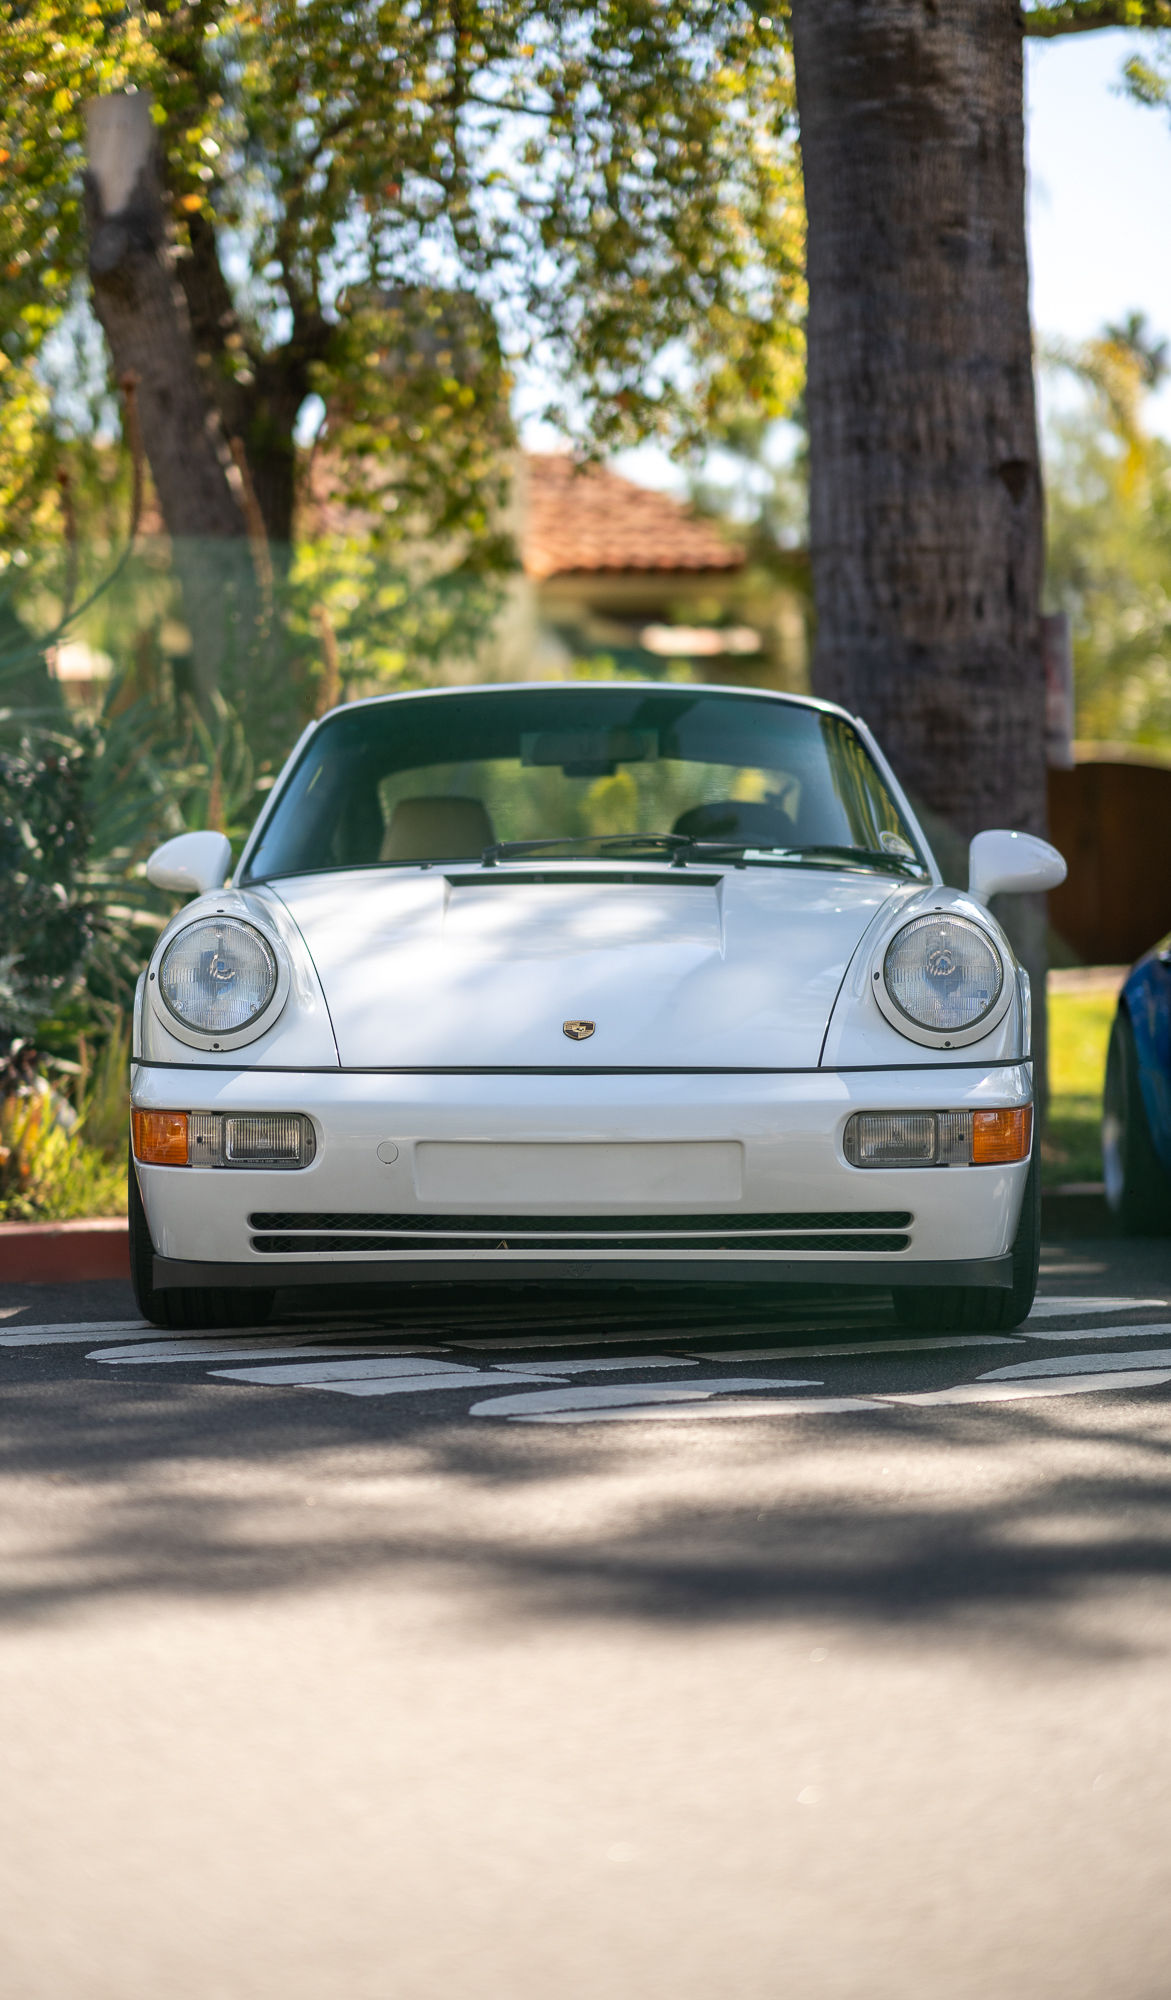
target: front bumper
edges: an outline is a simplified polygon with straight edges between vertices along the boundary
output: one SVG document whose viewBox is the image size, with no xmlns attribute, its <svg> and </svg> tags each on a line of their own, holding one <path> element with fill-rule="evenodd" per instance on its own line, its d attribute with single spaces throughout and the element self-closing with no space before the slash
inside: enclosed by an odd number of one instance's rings
<svg viewBox="0 0 1171 2000">
<path fill-rule="evenodd" d="M 844 1124 L 856 1109 L 965 1110 L 1016 1107 L 1032 1099 L 1029 1066 L 787 1073 L 486 1074 L 230 1071 L 138 1064 L 132 1094 L 137 1108 L 200 1111 L 301 1111 L 314 1119 L 318 1148 L 311 1166 L 291 1172 L 138 1166 L 138 1174 L 155 1253 L 155 1287 L 418 1282 L 781 1282 L 879 1285 L 1012 1283 L 1010 1258 L 1028 1166 L 860 1170 L 841 1151 Z M 617 1177 L 574 1197 L 514 1174 L 514 1162 L 594 1157 Z M 713 1185 L 672 1191 L 651 1174 L 639 1185 L 641 1162 L 668 1160 L 716 1162 Z M 463 1161 L 464 1184 L 436 1195 L 432 1161 L 448 1147 Z M 483 1185 L 466 1185 L 468 1160 L 483 1161 Z"/>
</svg>

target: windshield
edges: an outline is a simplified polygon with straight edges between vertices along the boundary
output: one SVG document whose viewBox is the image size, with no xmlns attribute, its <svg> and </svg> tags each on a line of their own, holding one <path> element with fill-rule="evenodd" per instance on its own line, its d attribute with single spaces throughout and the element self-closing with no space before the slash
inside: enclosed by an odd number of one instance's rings
<svg viewBox="0 0 1171 2000">
<path fill-rule="evenodd" d="M 622 836 L 670 835 L 740 847 L 781 858 L 851 864 L 926 872 L 913 836 L 855 729 L 841 717 L 767 697 L 619 684 L 605 687 L 555 686 L 436 694 L 343 710 L 315 733 L 281 793 L 250 864 L 247 879 L 365 866 L 479 860 L 486 847 L 513 841 L 606 841 L 602 852 L 620 852 Z"/>
</svg>

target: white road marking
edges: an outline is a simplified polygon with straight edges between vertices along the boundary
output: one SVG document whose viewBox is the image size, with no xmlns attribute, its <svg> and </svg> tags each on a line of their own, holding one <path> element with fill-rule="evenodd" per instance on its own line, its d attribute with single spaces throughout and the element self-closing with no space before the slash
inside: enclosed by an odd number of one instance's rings
<svg viewBox="0 0 1171 2000">
<path fill-rule="evenodd" d="M 211 1360 L 228 1360 L 250 1356 L 272 1358 L 300 1356 L 306 1359 L 317 1356 L 373 1356 L 381 1352 L 402 1355 L 438 1352 L 432 1348 L 404 1348 L 376 1342 L 323 1344 L 306 1335 L 304 1342 L 275 1337 L 238 1341 L 178 1339 L 125 1347 L 99 1348 L 87 1355 L 85 1359 L 115 1365 L 181 1363 Z"/>
<path fill-rule="evenodd" d="M 840 1355 L 864 1355 L 953 1348 L 982 1347 L 999 1344 L 1023 1344 L 1015 1335 L 958 1335 L 889 1341 L 842 1342 L 816 1346 L 763 1348 L 732 1350 L 690 1350 L 709 1360 L 764 1360 L 798 1358 L 831 1358 Z"/>
<path fill-rule="evenodd" d="M 367 1397 L 376 1396 L 445 1392 L 469 1388 L 481 1388 L 493 1378 L 480 1371 L 470 1368 L 456 1376 L 438 1380 L 431 1375 L 394 1379 L 380 1378 L 316 1383 L 303 1385 L 316 1388 L 328 1393 Z M 558 1377 L 535 1373 L 528 1376 L 513 1378 L 542 1382 L 556 1382 Z"/>
<path fill-rule="evenodd" d="M 1162 1298 L 1082 1298 L 1069 1297 L 1035 1298 L 1028 1320 L 1023 1323 L 1028 1326 L 1035 1320 L 1060 1316 L 1085 1316 L 1100 1312 L 1118 1312 L 1164 1306 L 1171 1302 Z"/>
<path fill-rule="evenodd" d="M 724 1328 L 707 1325 L 675 1327 L 670 1330 L 622 1330 L 593 1333 L 564 1333 L 554 1330 L 544 1334 L 495 1335 L 490 1338 L 463 1338 L 449 1330 L 448 1337 L 453 1347 L 475 1351 L 498 1349 L 518 1350 L 535 1347 L 599 1345 L 636 1342 L 640 1345 L 690 1345 L 697 1339 L 749 1337 L 759 1335 L 776 1337 L 785 1333 L 824 1333 L 838 1323 L 857 1319 L 857 1308 L 847 1308 L 839 1315 L 829 1313 L 805 1320 Z"/>
<path fill-rule="evenodd" d="M 1011 1364 L 985 1372 L 977 1380 L 928 1391 L 884 1390 L 847 1396 L 786 1396 L 782 1392 L 824 1386 L 806 1378 L 720 1377 L 676 1382 L 574 1383 L 574 1376 L 694 1369 L 700 1361 L 791 1361 L 1051 1342 L 1121 1341 L 1168 1334 L 1171 1322 L 1058 1330 L 1026 1323 L 1017 1335 L 945 1335 L 881 1341 L 826 1342 L 818 1346 L 704 1350 L 669 1355 L 632 1353 L 543 1358 L 478 1364 L 437 1356 L 467 1347 L 486 1350 L 594 1345 L 677 1345 L 703 1336 L 695 1330 L 646 1334 L 590 1332 L 530 1334 L 404 1346 L 401 1339 L 358 1340 L 352 1323 L 331 1337 L 319 1329 L 163 1336 L 143 1320 L 24 1326 L 0 1333 L 0 1346 L 15 1348 L 119 1338 L 123 1344 L 94 1348 L 86 1358 L 114 1365 L 253 1360 L 271 1365 L 211 1369 L 208 1376 L 261 1386 L 297 1387 L 362 1397 L 503 1388 L 508 1380 L 549 1386 L 515 1395 L 494 1395 L 472 1405 L 470 1415 L 533 1423 L 738 1419 L 993 1403 L 1159 1386 L 1171 1381 L 1171 1346 L 1057 1356 Z M 1042 1319 L 1163 1306 L 1160 1299 L 1039 1300 L 1033 1312 Z M 783 1329 L 729 1328 L 732 1338 Z"/>
<path fill-rule="evenodd" d="M 1109 1326 L 1056 1330 L 1049 1328 L 1038 1328 L 1027 1335 L 1030 1340 L 1056 1343 L 1089 1341 L 1094 1339 L 1121 1340 L 1167 1334 L 1169 1327 L 1168 1321 L 1138 1325 Z"/>
<path fill-rule="evenodd" d="M 255 1383 L 313 1387 L 328 1383 L 376 1378 L 382 1380 L 427 1378 L 436 1387 L 444 1386 L 455 1377 L 461 1386 L 466 1379 L 483 1384 L 495 1378 L 485 1370 L 470 1368 L 455 1362 L 423 1358 L 367 1356 L 361 1359 L 340 1358 L 330 1361 L 284 1364 L 270 1367 L 218 1369 L 209 1372 L 222 1379 Z M 547 1371 L 528 1371 L 526 1378 L 547 1381 L 561 1379 Z"/>
<path fill-rule="evenodd" d="M 696 1367 L 698 1362 L 691 1358 L 628 1356 L 621 1357 L 554 1359 L 547 1366 L 559 1376 L 620 1370 L 659 1369 L 683 1369 Z M 529 1374 L 538 1363 L 491 1363 L 492 1370 L 502 1373 Z"/>
<path fill-rule="evenodd" d="M 1026 1382 L 961 1384 L 941 1391 L 863 1397 L 764 1399 L 760 1397 L 702 1402 L 665 1408 L 644 1403 L 626 1408 L 583 1409 L 512 1415 L 509 1421 L 535 1423 L 579 1423 L 617 1421 L 701 1421 L 874 1412 L 895 1407 L 929 1407 L 952 1404 L 984 1404 L 1159 1386 L 1171 1380 L 1171 1369 L 1154 1369 Z M 472 1415 L 490 1415 L 493 1404 L 473 1406 Z"/>
<path fill-rule="evenodd" d="M 555 1331 L 541 1335 L 499 1335 L 489 1339 L 467 1339 L 455 1334 L 449 1335 L 450 1343 L 455 1348 L 476 1352 L 502 1349 L 518 1351 L 533 1348 L 626 1344 L 677 1346 L 698 1337 L 712 1337 L 711 1327 L 686 1329 L 677 1327 L 668 1332 L 653 1331 L 582 1332 L 574 1334 L 563 1334 Z M 752 1333 L 753 1328 L 736 1328 L 734 1332 L 742 1335 Z M 775 1327 L 765 1331 L 776 1332 Z"/>
<path fill-rule="evenodd" d="M 1171 1349 L 1146 1349 L 1127 1354 L 1114 1352 L 1095 1354 L 1081 1353 L 1063 1357 L 1047 1357 L 989 1371 L 979 1377 L 980 1381 L 1010 1380 L 1073 1374 L 1079 1375 L 1123 1370 L 1129 1365 L 1136 1369 L 1147 1369 L 1171 1366 Z"/>
<path fill-rule="evenodd" d="M 85 1340 L 102 1339 L 106 1334 L 124 1336 L 134 1332 L 144 1339 L 157 1335 L 159 1330 L 140 1319 L 110 1322 L 93 1322 L 30 1326 L 0 1334 L 0 1346 L 11 1347 L 51 1344 L 77 1344 Z"/>
<path fill-rule="evenodd" d="M 471 1416 L 517 1416 L 532 1412 L 593 1411 L 630 1404 L 673 1404 L 750 1390 L 822 1386 L 818 1382 L 792 1379 L 773 1382 L 767 1378 L 712 1378 L 677 1384 L 642 1384 L 579 1386 L 498 1398 L 472 1405 Z"/>
<path fill-rule="evenodd" d="M 1056 1333 L 1051 1326 L 1038 1326 L 1029 1336 L 1029 1340 L 1133 1340 L 1149 1340 L 1152 1334 L 1167 1334 L 1170 1329 L 1166 1320 L 1156 1320 L 1152 1323 L 1147 1321 L 1147 1326 L 1066 1326 Z"/>
<path fill-rule="evenodd" d="M 729 1398 L 725 1399 L 679 1403 L 666 1407 L 645 1402 L 627 1408 L 584 1409 L 513 1415 L 509 1421 L 539 1424 L 575 1424 L 616 1421 L 679 1421 L 801 1414 L 831 1414 L 883 1408 L 881 1403 L 860 1398 L 827 1397 L 796 1399 Z M 495 1405 L 483 1404 L 472 1408 L 470 1415 L 489 1416 Z"/>
<path fill-rule="evenodd" d="M 1109 1389 L 1156 1386 L 1171 1379 L 1171 1367 L 1121 1371 L 1114 1373 L 1055 1377 L 1051 1375 L 1029 1381 L 968 1383 L 939 1391 L 884 1395 L 881 1400 L 885 1403 L 928 1407 L 937 1405 L 1025 1399 L 1105 1391 Z"/>
</svg>

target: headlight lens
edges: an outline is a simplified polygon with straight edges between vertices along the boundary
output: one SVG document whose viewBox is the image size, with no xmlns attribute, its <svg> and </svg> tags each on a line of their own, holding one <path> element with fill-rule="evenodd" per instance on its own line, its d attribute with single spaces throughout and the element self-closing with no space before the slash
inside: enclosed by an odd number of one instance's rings
<svg viewBox="0 0 1171 2000">
<path fill-rule="evenodd" d="M 166 1006 L 185 1025 L 210 1034 L 238 1032 L 258 1017 L 270 1003 L 277 986 L 277 967 L 274 954 L 259 930 L 236 919 L 219 917 L 193 923 L 177 935 L 165 951 L 159 973 L 159 987 Z"/>
<path fill-rule="evenodd" d="M 917 1026 L 945 1034 L 971 1028 L 993 1009 L 1000 995 L 1004 976 L 999 954 L 985 932 L 967 920 L 953 916 L 931 915 L 914 920 L 897 933 L 886 953 L 883 970 L 886 989 L 895 1007 Z"/>
</svg>

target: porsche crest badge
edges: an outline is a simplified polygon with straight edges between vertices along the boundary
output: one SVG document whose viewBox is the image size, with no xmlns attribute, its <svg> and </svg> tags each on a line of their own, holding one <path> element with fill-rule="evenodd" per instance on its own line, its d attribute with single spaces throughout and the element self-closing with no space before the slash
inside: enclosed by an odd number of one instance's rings
<svg viewBox="0 0 1171 2000">
<path fill-rule="evenodd" d="M 586 1020 L 570 1020 L 563 1023 L 563 1032 L 565 1036 L 572 1040 L 580 1042 L 591 1037 L 595 1031 L 595 1022 Z"/>
</svg>

